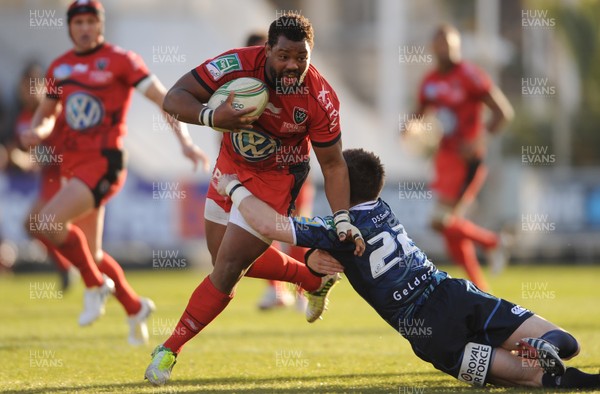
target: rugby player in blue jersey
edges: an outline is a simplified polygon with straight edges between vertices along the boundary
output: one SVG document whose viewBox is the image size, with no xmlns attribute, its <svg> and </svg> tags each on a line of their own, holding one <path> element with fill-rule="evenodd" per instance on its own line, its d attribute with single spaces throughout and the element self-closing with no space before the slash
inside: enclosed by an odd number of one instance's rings
<svg viewBox="0 0 600 394">
<path fill-rule="evenodd" d="M 471 281 L 453 278 L 436 267 L 408 236 L 404 228 L 390 208 L 379 196 L 384 183 L 384 170 L 378 156 L 360 149 L 351 149 L 343 152 L 349 171 L 351 194 L 350 220 L 361 232 L 366 243 L 366 250 L 362 253 L 363 243 L 340 242 L 334 227 L 332 217 L 298 218 L 285 217 L 251 194 L 234 175 L 223 175 L 219 181 L 219 193 L 230 197 L 247 222 L 264 237 L 312 249 L 306 255 L 307 264 L 315 273 L 330 274 L 343 271 L 353 287 L 377 312 L 382 318 L 409 341 L 416 355 L 436 368 L 464 382 L 478 386 L 490 383 L 495 385 L 564 388 L 600 388 L 600 375 L 585 373 L 575 368 L 567 368 L 563 362 L 577 355 L 580 349 L 578 343 L 572 335 L 550 322 L 519 306 L 481 291 Z M 426 330 L 415 329 L 417 325 Z"/>
</svg>

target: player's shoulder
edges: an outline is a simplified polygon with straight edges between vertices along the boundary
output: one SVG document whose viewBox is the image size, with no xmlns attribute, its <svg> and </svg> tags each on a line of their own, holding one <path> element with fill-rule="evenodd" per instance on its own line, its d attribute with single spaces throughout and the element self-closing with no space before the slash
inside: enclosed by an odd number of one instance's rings
<svg viewBox="0 0 600 394">
<path fill-rule="evenodd" d="M 136 61 L 141 58 L 140 55 L 135 52 L 110 43 L 104 43 L 102 50 L 98 52 L 98 56 L 103 56 L 125 61 Z"/>
<path fill-rule="evenodd" d="M 337 110 L 339 105 L 339 101 L 336 93 L 333 87 L 321 73 L 311 63 L 304 79 L 304 84 L 307 88 L 309 95 L 314 103 L 326 113 L 329 113 L 334 110 Z"/>
<path fill-rule="evenodd" d="M 255 46 L 253 47 L 248 47 L 234 48 L 220 54 L 208 61 L 208 65 L 212 65 L 216 67 L 228 67 L 228 71 L 250 71 L 260 66 L 264 66 L 265 52 L 263 46 Z"/>
<path fill-rule="evenodd" d="M 475 64 L 471 62 L 466 61 L 462 61 L 458 66 L 458 72 L 465 78 L 476 83 L 482 83 L 484 80 L 489 78 L 486 72 L 481 68 Z"/>
<path fill-rule="evenodd" d="M 318 70 L 313 64 L 310 64 L 304 80 L 304 84 L 310 88 L 321 88 L 325 86 L 332 91 L 334 90 L 331 85 L 327 80 Z"/>
</svg>

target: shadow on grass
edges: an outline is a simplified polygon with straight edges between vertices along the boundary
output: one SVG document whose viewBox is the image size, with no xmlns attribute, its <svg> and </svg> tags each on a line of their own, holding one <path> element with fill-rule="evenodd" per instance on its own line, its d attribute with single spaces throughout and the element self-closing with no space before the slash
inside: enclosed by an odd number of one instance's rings
<svg viewBox="0 0 600 394">
<path fill-rule="evenodd" d="M 145 381 L 126 383 L 95 384 L 76 386 L 58 386 L 5 391 L 9 393 L 21 394 L 56 393 L 152 393 L 158 394 L 177 393 L 287 393 L 291 394 L 312 393 L 415 393 L 447 393 L 451 392 L 478 393 L 521 393 L 544 392 L 544 389 L 518 388 L 507 388 L 490 386 L 480 389 L 465 385 L 452 380 L 441 382 L 436 379 L 442 376 L 450 378 L 435 371 L 429 372 L 399 373 L 380 373 L 348 374 L 313 376 L 298 378 L 281 377 L 265 378 L 236 377 L 224 378 L 205 378 L 180 380 L 176 378 L 165 386 L 157 387 L 151 385 Z M 348 384 L 349 379 L 377 381 L 377 377 L 388 382 L 390 378 L 397 379 L 397 384 L 388 383 L 377 388 L 368 383 Z M 300 385 L 304 387 L 285 388 L 281 385 Z M 565 394 L 571 391 L 560 391 Z M 339 384 L 331 380 L 341 381 Z"/>
</svg>

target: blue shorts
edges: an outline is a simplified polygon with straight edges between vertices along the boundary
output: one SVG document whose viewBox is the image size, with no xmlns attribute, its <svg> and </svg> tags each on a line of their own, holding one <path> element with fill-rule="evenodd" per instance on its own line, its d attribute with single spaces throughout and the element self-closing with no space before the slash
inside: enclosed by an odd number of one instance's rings
<svg viewBox="0 0 600 394">
<path fill-rule="evenodd" d="M 405 324 L 405 330 L 401 333 L 410 343 L 416 356 L 432 364 L 437 369 L 457 378 L 461 367 L 465 346 L 470 342 L 489 346 L 496 348 L 506 341 L 523 322 L 533 315 L 533 313 L 517 305 L 491 295 L 480 290 L 468 280 L 449 278 L 439 284 L 419 310 L 415 312 L 412 322 Z"/>
</svg>

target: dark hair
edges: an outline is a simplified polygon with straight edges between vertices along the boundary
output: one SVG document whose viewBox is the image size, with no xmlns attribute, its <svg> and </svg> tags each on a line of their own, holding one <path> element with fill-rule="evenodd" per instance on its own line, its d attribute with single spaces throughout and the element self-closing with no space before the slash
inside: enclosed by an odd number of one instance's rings
<svg viewBox="0 0 600 394">
<path fill-rule="evenodd" d="M 314 42 L 314 33 L 313 28 L 309 20 L 305 17 L 299 14 L 293 13 L 289 13 L 281 16 L 271 23 L 268 34 L 268 44 L 272 47 L 276 45 L 280 36 L 282 35 L 292 41 L 301 41 L 306 40 L 308 43 L 310 48 L 312 49 Z"/>
<path fill-rule="evenodd" d="M 377 199 L 384 185 L 385 171 L 379 157 L 373 153 L 360 149 L 348 149 L 343 151 L 343 155 L 348 167 L 350 186 L 350 202 L 354 205 L 360 203 Z"/>
</svg>

